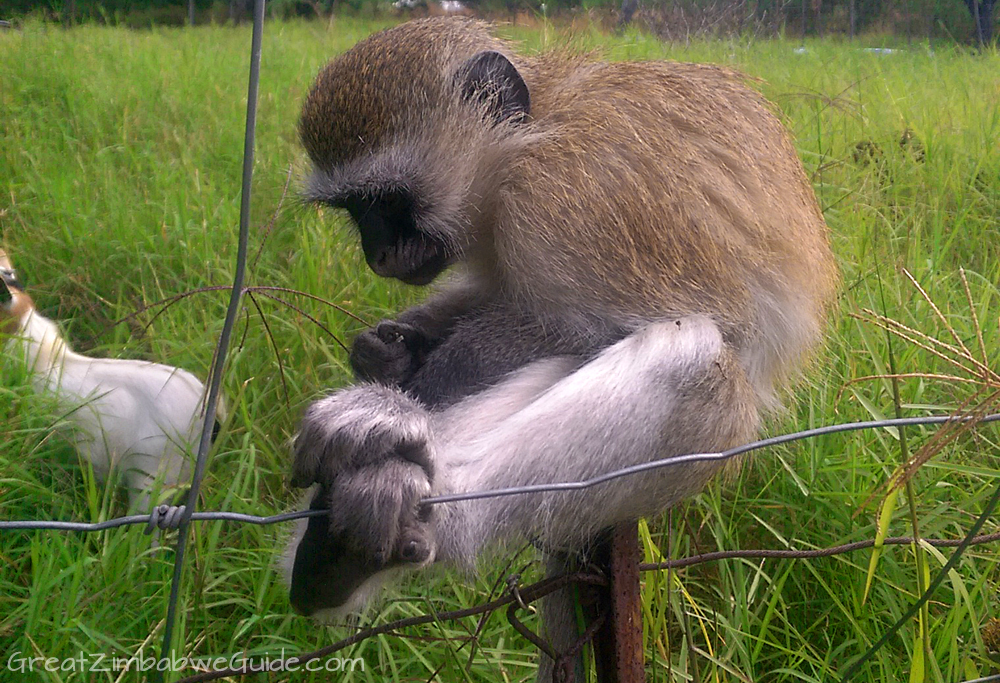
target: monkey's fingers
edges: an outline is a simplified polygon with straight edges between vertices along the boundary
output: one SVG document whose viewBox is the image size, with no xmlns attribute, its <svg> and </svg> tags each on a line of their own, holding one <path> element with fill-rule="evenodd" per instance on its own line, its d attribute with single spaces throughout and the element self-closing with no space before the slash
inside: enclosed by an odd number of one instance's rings
<svg viewBox="0 0 1000 683">
<path fill-rule="evenodd" d="M 376 327 L 376 335 L 386 344 L 402 344 L 411 351 L 421 350 L 427 343 L 426 335 L 414 326 L 393 320 L 383 320 Z"/>
<path fill-rule="evenodd" d="M 340 429 L 337 418 L 341 415 L 335 394 L 312 404 L 307 410 L 294 443 L 294 455 L 291 485 L 298 488 L 306 488 L 317 482 L 328 486 L 336 475 L 343 467 L 343 452 L 349 448 L 346 434 Z"/>
<path fill-rule="evenodd" d="M 350 363 L 355 375 L 360 379 L 389 386 L 398 386 L 411 377 L 414 370 L 414 354 L 408 346 L 403 334 L 381 327 L 384 323 L 372 330 L 367 330 L 356 338 L 351 350 Z"/>
<path fill-rule="evenodd" d="M 294 457 L 292 470 L 291 485 L 297 488 L 306 488 L 319 481 L 319 475 L 325 452 L 326 436 L 320 426 L 307 413 L 294 444 Z"/>
<path fill-rule="evenodd" d="M 391 460 L 340 476 L 331 491 L 331 529 L 337 533 L 347 529 L 351 537 L 352 551 L 378 569 L 400 564 L 425 562 L 433 553 L 433 536 L 427 519 L 417 514 L 420 499 L 430 494 L 430 485 L 420 466 L 397 460 Z"/>
<path fill-rule="evenodd" d="M 426 481 L 432 470 L 428 444 L 430 436 L 429 418 L 423 407 L 416 401 L 395 389 L 378 385 L 362 385 L 339 391 L 312 404 L 307 410 L 295 442 L 292 485 L 302 487 L 317 483 L 329 486 L 344 473 L 390 461 L 419 465 Z"/>
</svg>

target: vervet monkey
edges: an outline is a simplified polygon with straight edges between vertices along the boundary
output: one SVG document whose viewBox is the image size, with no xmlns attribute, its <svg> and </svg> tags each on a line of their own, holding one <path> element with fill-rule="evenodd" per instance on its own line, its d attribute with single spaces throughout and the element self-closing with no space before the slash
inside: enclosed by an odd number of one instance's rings
<svg viewBox="0 0 1000 683">
<path fill-rule="evenodd" d="M 823 218 L 788 135 L 767 104 L 738 74 L 713 66 L 664 62 L 607 63 L 565 54 L 519 56 L 480 22 L 430 18 L 405 24 L 366 38 L 322 69 L 301 110 L 300 134 L 313 166 L 305 188 L 309 200 L 346 209 L 358 229 L 365 258 L 375 274 L 426 286 L 451 266 L 454 273 L 427 302 L 358 336 L 350 360 L 361 382 L 318 401 L 308 409 L 296 440 L 293 485 L 313 488 L 311 505 L 330 514 L 302 524 L 290 552 L 292 603 L 307 615 L 354 607 L 390 570 L 442 561 L 470 565 L 485 546 L 527 536 L 554 550 L 580 547 L 605 527 L 659 512 L 699 489 L 719 466 L 710 462 L 667 468 L 577 492 L 518 495 L 426 507 L 419 502 L 431 495 L 577 480 L 671 455 L 721 450 L 751 439 L 783 383 L 793 375 L 819 339 L 838 279 Z"/>
<path fill-rule="evenodd" d="M 37 312 L 30 297 L 24 290 L 6 253 L 0 249 L 0 333 L 9 335 L 2 347 L 4 355 L 24 362 L 36 391 L 53 395 L 67 412 L 66 419 L 72 426 L 71 438 L 79 454 L 90 462 L 96 475 L 104 481 L 113 469 L 120 472 L 128 493 L 131 508 L 138 512 L 149 511 L 153 491 L 164 497 L 173 493 L 190 478 L 189 458 L 201 434 L 205 387 L 194 375 L 182 369 L 140 360 L 96 358 L 76 354 L 61 335 L 57 325 Z"/>
</svg>

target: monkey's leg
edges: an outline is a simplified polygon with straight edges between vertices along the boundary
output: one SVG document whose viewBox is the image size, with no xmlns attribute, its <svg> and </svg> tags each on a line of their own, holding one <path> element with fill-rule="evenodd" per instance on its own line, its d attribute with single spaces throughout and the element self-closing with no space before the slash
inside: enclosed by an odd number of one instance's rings
<svg viewBox="0 0 1000 683">
<path fill-rule="evenodd" d="M 357 498 L 400 495 L 399 510 L 413 510 L 429 482 L 431 494 L 490 490 L 514 486 L 580 480 L 662 457 L 722 449 L 749 438 L 758 424 L 754 394 L 733 353 L 726 347 L 715 324 L 701 317 L 649 325 L 580 366 L 573 359 L 557 358 L 531 364 L 501 384 L 437 414 L 429 414 L 406 394 L 373 384 L 340 391 L 310 407 L 298 439 L 294 483 L 331 485 L 344 474 L 371 467 L 376 474 L 402 459 L 412 464 L 405 477 L 357 478 Z M 583 491 L 505 496 L 432 506 L 428 523 L 434 557 L 470 566 L 485 545 L 513 537 L 533 535 L 552 547 L 580 547 L 605 527 L 658 512 L 699 489 L 719 466 L 710 462 L 672 467 L 619 479 Z M 395 547 L 393 538 L 364 539 L 365 545 Z M 332 511 L 331 528 L 338 527 L 337 512 Z"/>
<path fill-rule="evenodd" d="M 586 592 L 590 587 L 582 584 L 578 586 L 570 584 L 547 596 L 542 600 L 542 618 L 544 626 L 543 636 L 558 654 L 566 653 L 580 638 L 581 629 L 577 617 L 577 604 L 581 589 Z M 578 562 L 573 558 L 560 554 L 549 554 L 546 559 L 546 576 L 551 577 L 576 570 Z M 537 683 L 551 683 L 555 678 L 556 661 L 542 652 L 537 677 Z M 580 652 L 572 659 L 569 683 L 582 683 L 586 680 L 583 664 L 582 647 Z"/>
<path fill-rule="evenodd" d="M 469 442 L 488 426 L 494 425 L 525 406 L 578 365 L 572 358 L 551 358 L 523 369 L 498 386 L 464 402 L 462 412 L 442 421 L 443 415 L 431 415 L 404 393 L 379 385 L 363 385 L 342 390 L 313 404 L 305 415 L 297 441 L 292 485 L 304 487 L 319 484 L 309 497 L 312 509 L 329 509 L 328 515 L 300 522 L 286 558 L 293 604 L 305 613 L 355 606 L 388 569 L 425 564 L 435 555 L 436 539 L 435 507 L 421 506 L 419 502 L 430 494 L 433 475 L 431 421 L 434 439 L 455 443 Z M 471 565 L 475 558 L 465 558 L 465 563 Z"/>
<path fill-rule="evenodd" d="M 698 317 L 652 324 L 602 352 L 591 361 L 565 375 L 527 405 L 478 436 L 439 441 L 435 445 L 435 493 L 474 491 L 588 479 L 617 469 L 675 455 L 722 450 L 751 437 L 758 425 L 756 398 L 741 366 L 712 321 Z M 514 495 L 441 505 L 435 512 L 439 557 L 460 560 L 477 555 L 482 546 L 510 536 L 533 535 L 552 547 L 578 547 L 602 530 L 620 522 L 654 514 L 698 490 L 719 466 L 714 463 L 690 463 L 622 478 L 580 491 Z M 463 418 L 466 402 L 442 414 L 441 421 Z"/>
<path fill-rule="evenodd" d="M 705 319 L 692 318 L 653 325 L 610 347 L 584 366 L 536 364 L 522 373 L 548 374 L 548 388 L 538 391 L 486 432 L 475 436 L 482 417 L 510 404 L 503 395 L 504 385 L 455 406 L 434 422 L 454 426 L 437 444 L 439 482 L 450 491 L 473 491 L 583 479 L 656 458 L 723 449 L 750 437 L 758 425 L 754 394 L 733 353 L 724 344 L 716 325 Z M 511 536 L 533 534 L 554 547 L 580 548 L 602 530 L 622 521 L 657 512 L 697 490 L 718 466 L 689 464 L 621 479 L 586 491 L 571 493 L 527 494 L 444 505 L 435 511 L 439 557 L 461 560 L 475 556 L 484 544 Z M 579 636 L 574 594 L 567 588 L 550 596 L 544 603 L 545 636 L 558 652 L 565 652 Z M 538 680 L 547 683 L 553 679 L 556 662 L 542 654 Z M 582 682 L 581 660 L 576 658 L 570 675 Z M 558 559 L 549 561 L 550 573 L 564 567 Z"/>
</svg>

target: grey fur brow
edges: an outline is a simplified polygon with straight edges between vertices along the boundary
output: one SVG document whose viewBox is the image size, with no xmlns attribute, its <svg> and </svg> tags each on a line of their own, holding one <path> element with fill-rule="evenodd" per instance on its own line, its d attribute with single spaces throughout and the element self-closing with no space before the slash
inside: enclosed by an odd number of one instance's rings
<svg viewBox="0 0 1000 683">
<path fill-rule="evenodd" d="M 409 192 L 416 201 L 419 194 L 419 175 L 416 170 L 419 166 L 415 153 L 406 150 L 388 149 L 374 154 L 357 158 L 343 164 L 328 168 L 314 168 L 306 182 L 304 193 L 307 200 L 313 202 L 335 202 L 351 195 L 373 194 L 390 190 L 403 190 Z"/>
</svg>

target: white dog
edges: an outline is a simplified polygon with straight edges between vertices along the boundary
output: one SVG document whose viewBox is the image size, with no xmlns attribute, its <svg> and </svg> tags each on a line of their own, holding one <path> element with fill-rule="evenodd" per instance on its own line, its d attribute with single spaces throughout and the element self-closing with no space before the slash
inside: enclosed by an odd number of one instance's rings
<svg viewBox="0 0 1000 683">
<path fill-rule="evenodd" d="M 36 391 L 52 393 L 67 412 L 73 427 L 72 438 L 79 453 L 91 463 L 96 475 L 105 481 L 112 469 L 121 475 L 128 490 L 131 508 L 135 511 L 148 510 L 153 493 L 159 501 L 173 493 L 190 478 L 190 461 L 200 438 L 206 392 L 202 383 L 189 372 L 165 365 L 137 360 L 90 358 L 73 352 L 54 323 L 35 311 L 33 303 L 20 284 L 5 252 L 0 249 L 0 333 L 11 335 L 5 353 L 24 359 Z"/>
</svg>

